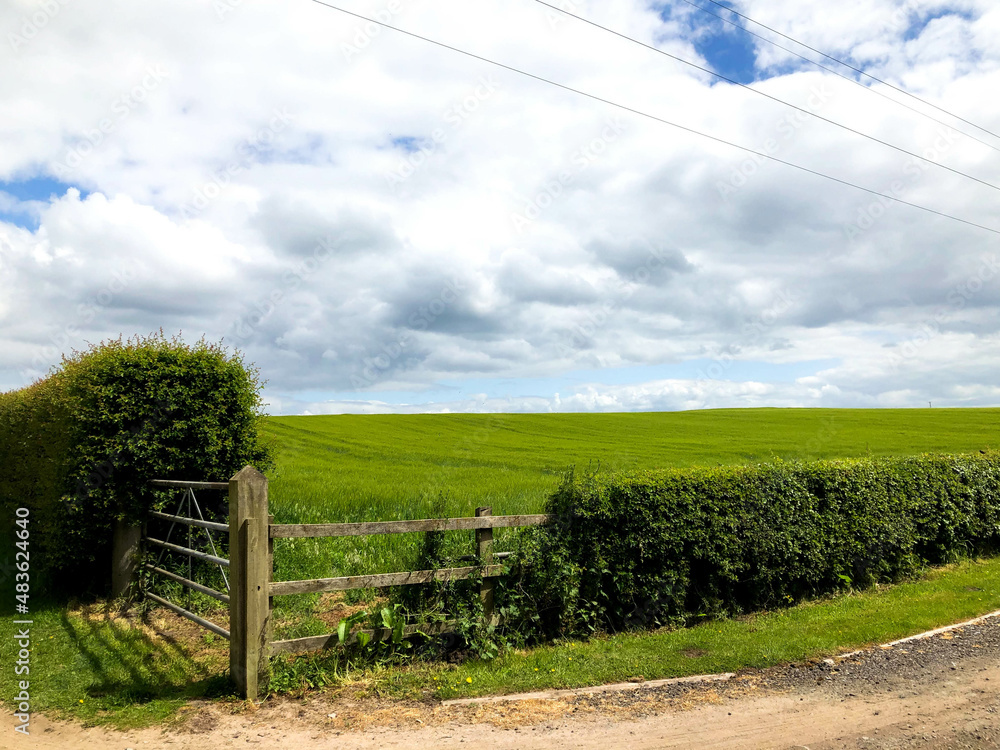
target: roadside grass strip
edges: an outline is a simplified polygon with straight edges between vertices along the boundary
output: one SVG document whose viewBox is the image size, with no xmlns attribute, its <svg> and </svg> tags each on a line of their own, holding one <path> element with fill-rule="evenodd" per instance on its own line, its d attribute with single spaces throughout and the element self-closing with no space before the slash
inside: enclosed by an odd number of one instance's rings
<svg viewBox="0 0 1000 750">
<path fill-rule="evenodd" d="M 789 608 L 732 619 L 705 622 L 688 628 L 597 637 L 585 642 L 567 642 L 504 655 L 492 661 L 470 661 L 453 668 L 440 665 L 415 666 L 386 674 L 371 675 L 372 688 L 381 694 L 415 698 L 431 695 L 442 700 L 480 696 L 583 687 L 612 683 L 716 674 L 835 656 L 844 652 L 905 637 L 972 618 L 1000 609 L 1000 556 L 931 569 L 921 579 L 805 603 Z"/>
</svg>

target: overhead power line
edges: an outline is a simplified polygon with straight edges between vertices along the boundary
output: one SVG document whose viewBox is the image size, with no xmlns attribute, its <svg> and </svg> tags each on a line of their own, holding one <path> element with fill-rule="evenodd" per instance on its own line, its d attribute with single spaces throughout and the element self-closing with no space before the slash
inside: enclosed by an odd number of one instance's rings
<svg viewBox="0 0 1000 750">
<path fill-rule="evenodd" d="M 772 32 L 828 59 L 844 66 L 872 80 L 887 86 L 926 105 L 945 113 L 990 135 L 1000 138 L 1000 135 L 959 116 L 911 93 L 902 88 L 889 83 L 870 74 L 865 71 L 796 39 L 738 12 L 734 9 L 726 6 L 716 0 L 706 0 L 714 5 L 729 11 L 740 17 Z"/>
<path fill-rule="evenodd" d="M 831 119 L 730 78 L 703 66 L 670 53 L 552 4 L 544 0 L 535 0 L 535 2 L 585 23 L 679 62 L 704 72 L 732 84 L 815 118 L 924 162 L 967 178 L 996 190 L 1000 190 L 1000 186 L 935 161 L 844 124 Z"/>
<path fill-rule="evenodd" d="M 1000 151 L 998 147 L 948 123 L 875 89 L 870 88 L 854 78 L 814 60 L 749 29 L 690 0 L 681 1 L 746 33 L 817 67 L 840 77 L 899 106 L 907 109 L 938 124 L 955 129 L 963 135 L 995 150 Z M 960 116 L 922 99 L 906 91 L 871 76 L 863 71 L 858 71 L 874 80 L 899 91 L 960 121 L 965 122 L 982 131 L 999 138 L 996 134 L 964 119 Z M 812 50 L 846 67 L 857 70 L 850 65 L 817 50 Z M 808 49 L 813 49 L 807 45 L 779 32 L 771 30 L 775 33 Z M 734 10 L 716 2 L 714 4 L 741 17 L 753 20 L 738 13 Z M 762 24 L 758 24 L 764 28 L 771 28 Z"/>
<path fill-rule="evenodd" d="M 809 168 L 729 141 L 604 98 L 450 45 L 337 6 L 323 0 L 309 0 L 311 2 L 356 18 L 431 44 L 559 88 L 675 128 L 713 141 L 793 168 L 888 200 L 995 234 L 1000 236 L 1000 230 L 942 212 L 932 208 L 904 200 Z"/>
</svg>

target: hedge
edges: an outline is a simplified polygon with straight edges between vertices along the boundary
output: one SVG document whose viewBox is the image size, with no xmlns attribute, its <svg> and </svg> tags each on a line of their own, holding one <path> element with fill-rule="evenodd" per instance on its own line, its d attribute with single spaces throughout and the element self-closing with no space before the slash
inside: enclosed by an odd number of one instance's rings
<svg viewBox="0 0 1000 750">
<path fill-rule="evenodd" d="M 549 631 L 565 634 L 604 629 L 617 630 L 689 622 L 703 616 L 729 615 L 786 605 L 808 597 L 898 580 L 926 566 L 997 548 L 1000 537 L 1000 452 L 973 455 L 933 455 L 644 471 L 609 476 L 569 477 L 547 503 L 557 522 L 539 531 L 531 554 L 537 567 L 530 590 Z"/>
<path fill-rule="evenodd" d="M 161 334 L 148 337 L 106 342 L 66 358 L 49 377 L 22 390 L 0 394 L 0 510 L 7 529 L 18 506 L 30 508 L 32 593 L 47 588 L 74 593 L 104 589 L 110 577 L 110 543 L 115 520 L 141 524 L 150 508 L 159 508 L 165 497 L 150 490 L 148 480 L 155 478 L 225 480 L 249 462 L 263 471 L 271 467 L 271 449 L 257 437 L 262 410 L 258 372 L 219 346 L 202 341 L 190 346 L 177 339 L 167 339 Z"/>
</svg>

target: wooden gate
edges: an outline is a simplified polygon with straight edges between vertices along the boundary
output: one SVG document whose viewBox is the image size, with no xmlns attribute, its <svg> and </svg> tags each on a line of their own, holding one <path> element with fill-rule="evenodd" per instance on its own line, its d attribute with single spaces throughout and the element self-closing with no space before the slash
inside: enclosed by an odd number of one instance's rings
<svg viewBox="0 0 1000 750">
<path fill-rule="evenodd" d="M 229 525 L 179 514 L 154 513 L 154 517 L 176 524 L 229 533 L 229 560 L 171 543 L 168 539 L 144 539 L 150 545 L 229 568 L 228 596 L 147 562 L 146 569 L 229 604 L 230 630 L 226 630 L 161 597 L 147 594 L 151 599 L 229 640 L 231 676 L 243 696 L 256 699 L 267 684 L 270 655 L 330 647 L 340 641 L 336 633 L 279 641 L 271 640 L 271 617 L 273 596 L 312 592 L 391 587 L 481 577 L 481 596 L 487 617 L 492 617 L 494 580 L 504 572 L 504 566 L 493 564 L 499 556 L 492 552 L 493 529 L 530 526 L 548 523 L 550 515 L 493 516 L 489 507 L 478 508 L 475 517 L 358 523 L 307 524 L 274 524 L 268 509 L 268 478 L 249 465 L 226 483 L 155 480 L 152 484 L 158 489 L 185 489 L 190 503 L 196 489 L 229 489 Z M 475 531 L 477 547 L 474 566 L 430 570 L 297 581 L 273 581 L 273 542 L 274 538 L 332 537 L 443 531 L 464 530 Z M 405 633 L 443 631 L 451 622 L 407 626 Z M 190 507 L 200 516 L 196 500 Z M 368 634 L 379 638 L 379 631 Z"/>
</svg>

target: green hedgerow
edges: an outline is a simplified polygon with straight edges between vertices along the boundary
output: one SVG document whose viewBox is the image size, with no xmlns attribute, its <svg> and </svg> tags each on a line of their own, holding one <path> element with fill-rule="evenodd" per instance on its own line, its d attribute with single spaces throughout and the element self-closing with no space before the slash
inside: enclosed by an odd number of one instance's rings
<svg viewBox="0 0 1000 750">
<path fill-rule="evenodd" d="M 0 509 L 7 524 L 18 506 L 31 510 L 33 592 L 43 585 L 71 592 L 102 588 L 110 574 L 110 544 L 114 522 L 140 523 L 159 500 L 147 483 L 153 478 L 225 481 L 247 463 L 266 471 L 272 466 L 272 447 L 260 439 L 258 429 L 263 415 L 258 371 L 221 346 L 200 341 L 192 346 L 161 334 L 109 341 L 68 356 L 49 377 L 21 390 L 0 394 L 0 464 L 6 468 L 0 483 Z"/>
<path fill-rule="evenodd" d="M 783 606 L 808 597 L 900 579 L 926 566 L 997 548 L 1000 538 L 1000 452 L 977 455 L 929 455 L 901 458 L 873 458 L 632 472 L 608 476 L 569 477 L 548 502 L 556 522 L 535 531 L 533 562 L 520 586 L 537 603 L 539 620 L 550 635 L 590 633 L 595 630 L 642 629 Z"/>
</svg>

